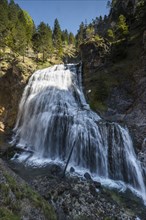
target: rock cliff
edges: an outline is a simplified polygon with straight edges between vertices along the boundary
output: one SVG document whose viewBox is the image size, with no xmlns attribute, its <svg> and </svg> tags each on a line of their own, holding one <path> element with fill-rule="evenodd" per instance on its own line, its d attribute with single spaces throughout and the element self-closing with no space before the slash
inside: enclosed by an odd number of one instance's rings
<svg viewBox="0 0 146 220">
<path fill-rule="evenodd" d="M 81 53 L 83 65 L 83 80 L 84 90 L 87 98 L 92 108 L 96 111 L 105 119 L 111 121 L 117 121 L 126 124 L 129 128 L 134 141 L 135 147 L 141 149 L 144 140 L 146 136 L 146 77 L 146 64 L 145 33 L 143 29 L 138 33 L 138 30 L 134 30 L 135 34 L 137 32 L 133 38 L 128 43 L 122 42 L 116 45 L 110 45 L 106 43 L 108 42 L 103 42 L 103 45 L 99 45 L 92 42 L 85 44 L 81 44 Z"/>
</svg>

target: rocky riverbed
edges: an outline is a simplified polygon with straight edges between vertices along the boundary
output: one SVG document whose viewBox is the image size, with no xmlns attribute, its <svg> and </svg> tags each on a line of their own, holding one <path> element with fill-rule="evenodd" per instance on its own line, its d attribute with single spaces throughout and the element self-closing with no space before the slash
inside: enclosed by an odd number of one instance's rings
<svg viewBox="0 0 146 220">
<path fill-rule="evenodd" d="M 67 173 L 65 177 L 62 177 L 62 169 L 57 165 L 50 165 L 45 167 L 39 168 L 33 168 L 25 166 L 21 164 L 14 163 L 10 163 L 10 166 L 23 178 L 28 182 L 31 187 L 35 190 L 50 203 L 54 207 L 57 214 L 57 220 L 84 220 L 88 219 L 92 220 L 119 219 L 131 220 L 146 219 L 145 217 L 146 207 L 142 205 L 141 200 L 133 196 L 131 192 L 122 193 L 112 190 L 108 189 L 104 187 L 98 182 L 92 180 L 89 174 L 86 173 L 83 178 L 75 175 L 73 175 L 74 169 L 72 169 Z"/>
</svg>

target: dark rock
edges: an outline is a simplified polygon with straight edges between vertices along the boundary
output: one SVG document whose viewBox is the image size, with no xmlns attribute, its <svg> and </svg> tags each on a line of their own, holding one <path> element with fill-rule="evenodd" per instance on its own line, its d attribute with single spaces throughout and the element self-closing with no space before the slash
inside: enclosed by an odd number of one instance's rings
<svg viewBox="0 0 146 220">
<path fill-rule="evenodd" d="M 101 183 L 96 181 L 93 181 L 94 184 L 96 188 L 101 188 Z"/>
<path fill-rule="evenodd" d="M 79 192 L 75 190 L 71 190 L 71 196 L 74 197 L 79 198 Z"/>
<path fill-rule="evenodd" d="M 133 42 L 131 46 L 131 50 L 127 50 L 128 56 L 126 62 L 127 63 L 121 62 L 123 58 L 117 58 L 113 53 L 112 48 L 108 50 L 105 50 L 105 47 L 100 48 L 100 46 L 92 42 L 88 44 L 82 44 L 81 48 L 81 55 L 83 66 L 83 81 L 84 91 L 87 99 L 92 109 L 98 113 L 101 117 L 108 121 L 112 121 L 126 124 L 129 129 L 131 135 L 136 148 L 141 150 L 142 145 L 143 141 L 146 136 L 146 75 L 145 68 L 146 70 L 145 62 L 146 64 L 145 40 L 146 32 L 145 30 L 144 35 L 141 31 L 141 41 L 143 38 L 143 45 L 137 38 L 137 43 Z M 131 64 L 130 56 L 134 57 L 134 58 Z M 135 51 L 134 55 L 131 51 Z M 114 57 L 115 61 L 113 60 L 112 56 Z M 123 50 L 124 47 L 121 45 Z"/>
<path fill-rule="evenodd" d="M 92 194 L 94 197 L 96 193 L 96 189 L 94 185 L 92 184 L 90 184 L 90 188 L 89 186 L 91 194 Z"/>
<path fill-rule="evenodd" d="M 61 167 L 55 164 L 53 164 L 50 169 L 51 174 L 55 174 L 56 175 L 62 172 L 62 171 Z"/>
<path fill-rule="evenodd" d="M 87 171 L 84 175 L 84 177 L 88 180 L 92 180 L 91 176 Z"/>
<path fill-rule="evenodd" d="M 71 174 L 72 173 L 76 171 L 75 170 L 72 166 L 70 169 Z"/>
</svg>

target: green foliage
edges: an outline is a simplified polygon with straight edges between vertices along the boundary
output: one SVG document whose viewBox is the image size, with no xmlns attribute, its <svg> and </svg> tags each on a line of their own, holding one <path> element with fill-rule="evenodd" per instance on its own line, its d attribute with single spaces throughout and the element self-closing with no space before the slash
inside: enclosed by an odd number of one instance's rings
<svg viewBox="0 0 146 220">
<path fill-rule="evenodd" d="M 126 22 L 126 19 L 124 15 L 120 15 L 118 21 L 116 28 L 116 34 L 118 35 L 118 39 L 119 38 L 127 37 L 129 33 L 128 26 Z"/>
<path fill-rule="evenodd" d="M 83 43 L 86 36 L 86 31 L 84 23 L 82 22 L 79 27 L 78 34 L 77 32 L 76 39 L 76 45 L 78 49 L 79 47 L 82 43 Z"/>
<path fill-rule="evenodd" d="M 69 44 L 71 44 L 75 45 L 75 38 L 72 32 L 70 32 L 69 35 Z"/>
<path fill-rule="evenodd" d="M 137 6 L 135 15 L 136 14 L 136 16 L 135 16 L 137 21 L 141 23 L 142 22 L 146 19 L 146 0 L 139 0 Z"/>
<path fill-rule="evenodd" d="M 86 38 L 89 39 L 93 38 L 95 32 L 93 26 L 91 25 L 87 27 L 86 30 Z"/>
<path fill-rule="evenodd" d="M 113 41 L 115 40 L 115 34 L 113 30 L 112 29 L 108 29 L 107 31 L 107 35 L 110 40 Z"/>
<path fill-rule="evenodd" d="M 4 0 L 1 0 L 0 3 L 0 10 L 1 8 L 0 13 L 0 48 L 4 48 L 5 46 L 5 39 L 7 35 L 8 31 L 7 29 L 8 27 L 8 21 L 9 23 L 8 18 L 8 2 Z"/>
<path fill-rule="evenodd" d="M 115 42 L 123 40 L 127 40 L 129 35 L 129 27 L 126 21 L 126 17 L 124 15 L 120 15 L 118 18 L 118 22 L 116 23 L 114 27 L 107 30 L 107 37 L 110 41 Z"/>
<path fill-rule="evenodd" d="M 102 36 L 101 38 L 97 33 L 94 38 L 96 42 L 102 42 L 103 40 Z"/>
<path fill-rule="evenodd" d="M 54 23 L 53 36 L 53 40 L 54 46 L 56 50 L 57 56 L 58 54 L 61 58 L 63 51 L 62 39 L 61 37 L 62 35 L 60 25 L 58 19 L 55 19 Z"/>
<path fill-rule="evenodd" d="M 41 22 L 39 26 L 38 27 L 38 31 L 40 38 L 40 43 L 39 48 L 41 53 L 42 52 L 44 57 L 43 60 L 45 60 L 46 59 L 45 54 L 49 53 L 51 54 L 53 49 L 52 44 L 52 32 L 49 26 L 42 22 Z"/>
<path fill-rule="evenodd" d="M 41 22 L 33 36 L 32 40 L 33 44 L 33 48 L 36 54 L 41 53 L 43 53 L 43 62 L 49 57 L 47 56 L 51 56 L 53 51 L 52 38 L 52 32 L 49 26 L 43 22 Z"/>
<path fill-rule="evenodd" d="M 62 37 L 61 35 L 62 43 L 63 41 L 65 45 L 68 45 L 69 43 L 69 35 L 67 30 L 63 30 L 65 31 L 62 31 Z"/>
<path fill-rule="evenodd" d="M 0 15 L 0 42 L 1 48 L 5 48 L 7 45 L 14 52 L 23 56 L 25 55 L 25 52 L 28 45 L 31 42 L 32 34 L 34 27 L 32 19 L 27 12 L 24 11 L 12 0 L 8 4 L 7 0 L 2 0 L 0 3 L 0 8 L 2 9 Z"/>
<path fill-rule="evenodd" d="M 23 62 L 26 55 L 27 57 L 28 51 L 32 51 L 32 57 L 35 57 L 35 53 L 37 56 L 37 60 L 40 61 L 42 57 L 43 62 L 47 62 L 50 58 L 50 61 L 54 57 L 61 60 L 68 49 L 66 49 L 68 45 L 75 45 L 75 38 L 73 33 L 68 33 L 68 30 L 61 31 L 60 25 L 58 20 L 56 18 L 54 23 L 53 34 L 51 29 L 48 24 L 41 22 L 36 28 L 33 21 L 30 15 L 25 11 L 20 8 L 18 4 L 15 4 L 14 0 L 7 1 L 9 0 L 0 0 L 0 6 L 1 10 L 0 17 L 0 56 L 3 56 L 3 53 L 5 53 L 5 48 L 9 48 L 11 51 L 11 56 L 15 57 L 23 56 Z M 73 50 L 73 46 L 71 46 L 71 57 L 74 53 Z M 66 46 L 65 50 L 64 50 L 63 46 Z"/>
<path fill-rule="evenodd" d="M 11 211 L 5 207 L 0 207 L 0 219 L 3 220 L 20 220 L 20 217 L 19 216 L 15 214 Z"/>
<path fill-rule="evenodd" d="M 24 21 L 25 22 L 23 22 L 25 26 L 26 35 L 27 41 L 28 46 L 30 43 L 31 45 L 31 41 L 34 30 L 35 26 L 34 28 L 34 23 L 31 17 L 28 13 L 29 12 L 27 12 L 23 10 L 22 13 L 23 11 Z"/>
<path fill-rule="evenodd" d="M 54 212 L 52 208 L 48 203 L 48 202 L 43 199 L 40 195 L 32 190 L 28 185 L 24 184 L 18 184 L 15 179 L 6 172 L 4 172 L 4 175 L 6 179 L 7 183 L 7 185 L 3 185 L 3 184 L 0 185 L 0 189 L 2 192 L 5 198 L 5 205 L 9 206 L 8 207 L 8 211 L 7 209 L 3 211 L 2 213 L 0 208 L 0 219 L 5 220 L 16 220 L 20 219 L 17 214 L 20 210 L 19 209 L 20 202 L 24 199 L 28 199 L 31 203 L 32 202 L 35 207 L 38 208 L 42 209 L 44 213 L 47 218 L 49 217 L 50 220 L 56 220 L 56 217 Z M 13 193 L 17 200 L 15 202 L 9 197 L 9 193 L 10 191 Z M 10 211 L 11 209 L 12 211 L 12 212 Z"/>
</svg>

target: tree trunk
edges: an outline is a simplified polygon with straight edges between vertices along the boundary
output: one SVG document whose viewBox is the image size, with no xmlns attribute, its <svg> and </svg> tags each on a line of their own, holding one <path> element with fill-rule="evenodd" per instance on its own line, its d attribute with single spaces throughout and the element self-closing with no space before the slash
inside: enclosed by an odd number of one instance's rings
<svg viewBox="0 0 146 220">
<path fill-rule="evenodd" d="M 43 52 L 43 61 L 44 63 L 45 55 L 44 50 Z"/>
</svg>

